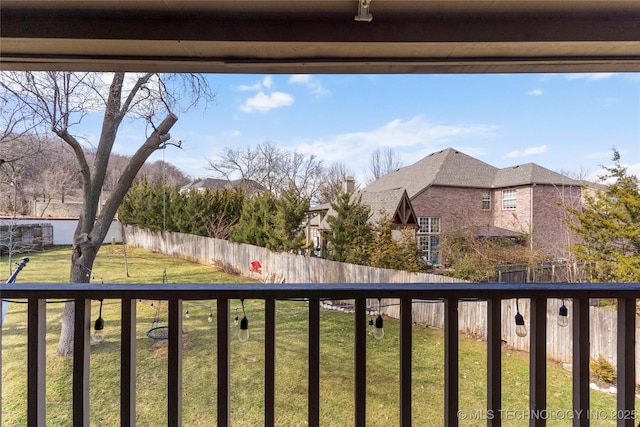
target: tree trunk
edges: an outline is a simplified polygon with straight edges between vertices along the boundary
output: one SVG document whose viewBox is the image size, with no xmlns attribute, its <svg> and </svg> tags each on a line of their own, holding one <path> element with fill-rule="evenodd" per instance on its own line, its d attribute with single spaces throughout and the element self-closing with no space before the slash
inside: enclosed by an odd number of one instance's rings
<svg viewBox="0 0 640 427">
<path fill-rule="evenodd" d="M 90 179 L 86 180 L 92 185 L 86 185 L 84 191 L 84 203 L 83 212 L 75 232 L 70 275 L 70 283 L 89 283 L 95 258 L 121 202 L 138 172 L 144 163 L 153 152 L 163 147 L 170 137 L 168 132 L 178 119 L 176 115 L 170 113 L 159 125 L 132 157 L 107 201 L 102 208 L 100 215 L 96 218 L 95 214 L 97 209 L 99 191 L 102 187 L 103 181 L 95 182 Z M 73 352 L 75 306 L 73 301 L 65 304 L 61 332 L 57 354 L 63 356 L 72 356 Z M 102 159 L 95 160 L 94 165 L 108 162 L 108 156 Z"/>
<path fill-rule="evenodd" d="M 89 238 L 85 235 L 81 235 L 74 244 L 70 277 L 70 283 L 89 283 L 92 275 L 93 264 L 97 254 L 97 250 Z M 61 356 L 72 356 L 74 347 L 74 336 L 75 302 L 67 302 L 63 312 L 61 333 L 58 345 L 57 354 Z"/>
</svg>

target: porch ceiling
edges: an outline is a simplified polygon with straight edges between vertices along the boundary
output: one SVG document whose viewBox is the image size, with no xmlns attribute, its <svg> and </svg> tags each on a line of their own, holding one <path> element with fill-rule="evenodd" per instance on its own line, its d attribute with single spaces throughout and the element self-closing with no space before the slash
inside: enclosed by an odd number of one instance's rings
<svg viewBox="0 0 640 427">
<path fill-rule="evenodd" d="M 2 69 L 28 70 L 153 71 L 245 73 L 485 73 L 508 72 L 589 72 L 640 71 L 640 1 L 584 1 L 478 0 L 466 1 L 444 0 L 371 0 L 372 22 L 357 22 L 358 0 L 230 0 L 101 1 L 97 0 L 1 0 L 0 5 L 0 58 Z"/>
</svg>

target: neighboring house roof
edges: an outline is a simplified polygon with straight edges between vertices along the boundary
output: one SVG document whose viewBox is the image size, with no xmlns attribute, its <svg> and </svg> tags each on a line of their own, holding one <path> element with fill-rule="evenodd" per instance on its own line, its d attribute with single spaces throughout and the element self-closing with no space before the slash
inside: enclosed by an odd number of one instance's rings
<svg viewBox="0 0 640 427">
<path fill-rule="evenodd" d="M 441 186 L 475 188 L 501 188 L 532 184 L 565 185 L 581 186 L 581 182 L 532 163 L 499 169 L 486 163 L 452 148 L 443 150 L 430 154 L 412 165 L 392 171 L 365 187 L 363 191 L 378 191 L 394 189 L 406 189 L 409 197 L 413 198 L 427 188 L 434 185 Z"/>
<path fill-rule="evenodd" d="M 476 226 L 474 229 L 474 233 L 477 237 L 486 238 L 497 238 L 495 237 L 504 238 L 511 238 L 516 239 L 522 237 L 521 234 L 514 231 L 499 227 L 488 225 L 486 226 Z"/>
<path fill-rule="evenodd" d="M 394 224 L 400 225 L 417 226 L 417 219 L 406 190 L 402 189 L 391 189 L 380 191 L 357 191 L 352 196 L 352 201 L 354 197 L 361 197 L 361 202 L 370 208 L 369 222 L 377 222 L 382 219 L 383 215 L 388 216 Z M 330 216 L 337 216 L 337 212 L 329 205 L 329 209 L 319 225 L 319 230 L 330 230 L 331 228 L 326 219 Z M 316 212 L 318 207 L 313 207 Z"/>
<path fill-rule="evenodd" d="M 379 191 L 393 189 L 406 189 L 410 198 L 414 197 L 429 186 L 434 185 L 480 188 L 490 188 L 496 176 L 497 168 L 472 157 L 452 148 L 430 154 L 412 165 L 392 171 L 372 183 L 363 190 L 368 191 Z"/>
<path fill-rule="evenodd" d="M 555 172 L 533 163 L 525 164 L 504 168 L 497 171 L 493 185 L 496 188 L 502 188 L 506 187 L 533 184 L 552 185 L 581 186 L 583 182 L 572 179 L 559 173 Z"/>
<path fill-rule="evenodd" d="M 179 191 L 183 192 L 191 190 L 196 190 L 203 191 L 205 188 L 213 191 L 224 189 L 241 188 L 251 195 L 266 189 L 263 186 L 255 181 L 246 179 L 229 180 L 223 179 L 206 178 L 204 179 L 198 179 L 184 186 Z"/>
<path fill-rule="evenodd" d="M 396 224 L 403 225 L 417 225 L 417 219 L 406 190 L 402 189 L 394 189 L 383 191 L 371 191 L 365 190 L 358 192 L 362 197 L 362 202 L 370 207 L 371 211 L 371 216 L 369 220 L 372 222 L 379 222 L 385 214 L 390 219 Z"/>
<path fill-rule="evenodd" d="M 308 212 L 315 213 L 320 213 L 325 212 L 332 208 L 330 203 L 324 203 L 322 204 L 316 205 L 309 208 Z"/>
</svg>

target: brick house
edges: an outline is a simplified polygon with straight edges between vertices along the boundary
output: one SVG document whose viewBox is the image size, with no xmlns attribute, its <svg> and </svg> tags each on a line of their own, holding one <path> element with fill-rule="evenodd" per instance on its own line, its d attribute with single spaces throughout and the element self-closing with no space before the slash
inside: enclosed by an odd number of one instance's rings
<svg viewBox="0 0 640 427">
<path fill-rule="evenodd" d="M 571 236 L 564 222 L 565 212 L 561 203 L 577 206 L 581 199 L 581 187 L 583 183 L 532 163 L 499 169 L 454 149 L 449 148 L 430 154 L 412 165 L 395 170 L 375 181 L 361 191 L 366 192 L 379 192 L 397 189 L 405 190 L 410 200 L 418 222 L 418 239 L 427 259 L 434 263 L 439 263 L 439 244 L 441 235 L 463 229 L 470 229 L 479 236 L 487 238 L 501 238 L 522 239 L 532 248 L 557 258 L 566 257 Z"/>
<path fill-rule="evenodd" d="M 370 209 L 369 222 L 374 223 L 378 222 L 387 217 L 393 224 L 393 235 L 399 238 L 401 230 L 408 228 L 414 230 L 418 228 L 417 218 L 409 197 L 405 189 L 401 188 L 384 189 L 379 191 L 355 190 L 355 183 L 353 177 L 345 177 L 343 184 L 343 192 L 353 193 L 355 197 L 360 197 L 363 204 L 367 205 Z M 322 234 L 332 230 L 326 217 L 338 215 L 329 203 L 310 207 L 308 218 L 305 225 L 305 231 L 308 248 L 312 243 L 317 255 L 325 247 L 326 241 Z"/>
</svg>

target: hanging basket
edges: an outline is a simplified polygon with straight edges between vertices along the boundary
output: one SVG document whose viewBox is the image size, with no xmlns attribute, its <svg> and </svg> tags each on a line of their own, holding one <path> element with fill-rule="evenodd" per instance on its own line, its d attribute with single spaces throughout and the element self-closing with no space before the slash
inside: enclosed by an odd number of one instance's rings
<svg viewBox="0 0 640 427">
<path fill-rule="evenodd" d="M 147 331 L 146 335 L 150 338 L 156 340 L 164 340 L 168 339 L 168 326 L 157 326 L 159 327 L 154 327 Z"/>
</svg>

